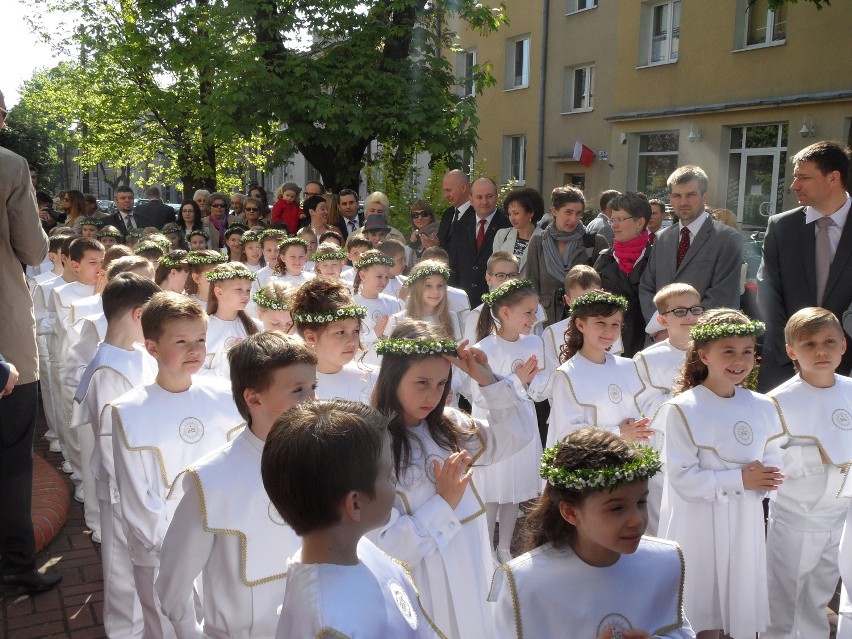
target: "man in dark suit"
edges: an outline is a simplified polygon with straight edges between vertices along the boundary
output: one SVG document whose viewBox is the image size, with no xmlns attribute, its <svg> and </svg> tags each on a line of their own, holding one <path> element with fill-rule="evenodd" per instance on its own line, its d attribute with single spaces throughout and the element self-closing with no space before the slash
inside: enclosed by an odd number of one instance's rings
<svg viewBox="0 0 852 639">
<path fill-rule="evenodd" d="M 702 298 L 701 305 L 708 309 L 723 307 L 739 308 L 743 252 L 743 236 L 736 230 L 712 219 L 706 210 L 708 179 L 706 173 L 698 166 L 683 166 L 675 170 L 668 179 L 669 198 L 679 222 L 658 235 L 648 258 L 648 265 L 642 275 L 639 290 L 639 298 L 646 323 L 654 316 L 656 310 L 652 297 L 663 287 L 675 281 L 692 285 Z"/>
<path fill-rule="evenodd" d="M 852 224 L 848 219 L 851 200 L 847 191 L 850 167 L 850 150 L 837 143 L 822 141 L 807 147 L 793 157 L 794 177 L 791 186 L 802 206 L 770 217 L 763 246 L 763 255 L 758 277 L 760 309 L 767 326 L 759 375 L 759 391 L 769 390 L 793 376 L 794 370 L 785 348 L 784 328 L 789 317 L 802 308 L 820 306 L 832 311 L 839 319 L 852 303 Z M 837 372 L 848 375 L 852 366 L 852 349 L 847 349 Z"/>
<path fill-rule="evenodd" d="M 461 171 L 457 169 L 447 172 L 442 181 L 442 188 L 443 196 L 451 204 L 443 213 L 439 223 L 438 237 L 441 246 L 449 252 L 454 225 L 458 222 L 467 219 L 472 219 L 473 211 L 470 200 L 471 194 L 471 188 L 468 176 Z"/>
<path fill-rule="evenodd" d="M 494 237 L 499 229 L 511 226 L 508 218 L 504 212 L 497 207 L 497 186 L 490 178 L 480 178 L 474 182 L 471 188 L 471 200 L 473 213 L 465 216 L 453 225 L 452 234 L 453 239 L 449 248 L 451 274 L 450 285 L 464 289 L 467 294 L 472 308 L 481 304 L 481 296 L 489 290 L 486 280 L 487 262 L 493 251 Z"/>
<path fill-rule="evenodd" d="M 358 212 L 358 197 L 356 192 L 350 189 L 342 189 L 338 195 L 338 210 L 340 217 L 336 223 L 337 228 L 339 229 L 345 242 L 350 234 L 357 232 L 364 225 L 364 217 L 363 212 Z"/>
<path fill-rule="evenodd" d="M 134 197 L 132 189 L 128 186 L 120 186 L 116 188 L 114 199 L 117 208 L 116 212 L 104 218 L 104 224 L 116 227 L 122 234 L 126 236 L 129 228 L 135 228 L 142 229 L 152 224 L 148 217 L 143 214 L 134 213 Z"/>
<path fill-rule="evenodd" d="M 154 226 L 160 229 L 166 224 L 176 222 L 176 211 L 171 207 L 162 202 L 160 189 L 155 186 L 149 186 L 145 192 L 145 196 L 149 201 L 136 207 L 135 214 L 146 218 L 152 223 L 150 225 Z"/>
</svg>

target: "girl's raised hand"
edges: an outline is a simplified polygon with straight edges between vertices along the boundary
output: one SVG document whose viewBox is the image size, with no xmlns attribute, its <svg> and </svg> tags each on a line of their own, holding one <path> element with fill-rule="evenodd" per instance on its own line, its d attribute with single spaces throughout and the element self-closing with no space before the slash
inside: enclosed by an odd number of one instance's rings
<svg viewBox="0 0 852 639">
<path fill-rule="evenodd" d="M 652 430 L 646 427 L 650 420 L 648 417 L 637 420 L 632 418 L 627 418 L 619 424 L 620 435 L 626 439 L 637 441 L 648 441 L 653 434 Z"/>
<path fill-rule="evenodd" d="M 437 460 L 432 461 L 435 477 L 436 491 L 453 509 L 457 507 L 472 476 L 474 470 L 470 466 L 472 459 L 465 449 L 452 454 L 444 461 L 443 465 Z"/>
<path fill-rule="evenodd" d="M 465 340 L 458 345 L 456 358 L 450 355 L 444 355 L 444 357 L 474 380 L 481 386 L 487 386 L 496 382 L 497 379 L 488 363 L 486 354 L 480 350 L 475 348 L 468 348 L 469 340 Z"/>
<path fill-rule="evenodd" d="M 747 490 L 754 490 L 758 491 L 775 490 L 781 485 L 784 477 L 779 468 L 765 466 L 759 461 L 755 460 L 746 465 L 742 470 L 742 475 L 743 487 Z"/>
<path fill-rule="evenodd" d="M 375 325 L 375 331 L 377 335 L 382 338 L 386 336 L 384 334 L 390 317 L 386 315 L 382 315 L 377 321 Z"/>
<path fill-rule="evenodd" d="M 534 377 L 538 369 L 536 356 L 532 355 L 530 358 L 515 368 L 514 372 L 520 380 L 525 386 L 529 385 Z"/>
</svg>

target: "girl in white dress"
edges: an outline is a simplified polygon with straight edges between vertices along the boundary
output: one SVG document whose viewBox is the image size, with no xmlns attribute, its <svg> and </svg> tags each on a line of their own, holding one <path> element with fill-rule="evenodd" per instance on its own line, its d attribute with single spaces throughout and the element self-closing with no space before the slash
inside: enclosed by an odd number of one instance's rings
<svg viewBox="0 0 852 639">
<path fill-rule="evenodd" d="M 603 428 L 631 440 L 647 441 L 653 433 L 648 427 L 649 418 L 642 416 L 636 399 L 644 388 L 633 360 L 612 355 L 608 351 L 620 336 L 624 312 L 628 303 L 624 297 L 601 291 L 592 291 L 576 298 L 572 303 L 566 338 L 560 353 L 561 364 L 551 376 L 552 407 L 546 445 L 551 446 L 573 430 L 586 427 Z"/>
<path fill-rule="evenodd" d="M 378 340 L 388 334 L 387 327 L 390 316 L 402 310 L 402 302 L 397 298 L 383 294 L 389 280 L 390 268 L 395 264 L 392 258 L 374 248 L 364 252 L 359 260 L 354 265 L 355 275 L 353 284 L 355 304 L 366 307 L 367 311 L 361 330 L 361 343 L 365 353 L 362 361 L 376 366 L 381 362 L 373 347 Z"/>
<path fill-rule="evenodd" d="M 254 294 L 252 298 L 260 321 L 263 325 L 264 331 L 271 331 L 275 330 L 287 334 L 295 334 L 295 325 L 291 315 L 291 309 L 296 288 L 283 282 L 273 280 L 262 289 Z"/>
<path fill-rule="evenodd" d="M 225 241 L 225 247 L 230 261 L 244 263 L 244 254 L 241 240 L 243 235 L 248 230 L 245 226 L 238 224 L 233 224 L 228 226 L 224 233 Z"/>
<path fill-rule="evenodd" d="M 189 276 L 186 280 L 184 292 L 203 309 L 207 309 L 210 285 L 205 276 L 215 265 L 227 263 L 227 257 L 220 252 L 207 249 L 195 251 L 190 251 L 186 257 L 189 268 Z"/>
<path fill-rule="evenodd" d="M 391 333 L 394 327 L 408 319 L 423 320 L 440 327 L 447 337 L 460 340 L 462 333 L 457 315 L 449 309 L 447 294 L 447 285 L 450 275 L 450 269 L 438 261 L 424 260 L 416 265 L 411 271 L 406 282 L 408 292 L 405 309 L 391 316 L 386 332 Z"/>
<path fill-rule="evenodd" d="M 296 237 L 290 237 L 278 242 L 279 253 L 277 260 L 274 264 L 272 278 L 292 285 L 299 286 L 313 278 L 314 274 L 305 270 L 308 253 L 308 243 L 303 239 Z"/>
<path fill-rule="evenodd" d="M 207 306 L 208 320 L 206 345 L 207 355 L 199 374 L 216 376 L 230 380 L 230 368 L 227 356 L 229 349 L 247 337 L 260 331 L 263 328 L 244 312 L 249 299 L 251 284 L 256 275 L 237 262 L 232 262 L 225 264 L 220 264 L 204 275 L 210 285 L 210 292 Z"/>
<path fill-rule="evenodd" d="M 155 283 L 160 286 L 161 290 L 166 290 L 178 293 L 182 293 L 185 289 L 187 280 L 189 276 L 190 267 L 187 261 L 188 251 L 178 249 L 171 251 L 160 259 L 155 271 Z"/>
<path fill-rule="evenodd" d="M 347 256 L 346 251 L 331 242 L 327 242 L 320 245 L 316 252 L 311 255 L 311 259 L 315 264 L 314 269 L 315 275 L 326 277 L 333 280 L 340 280 L 340 276 Z"/>
<path fill-rule="evenodd" d="M 530 333 L 537 322 L 536 313 L 540 297 L 530 280 L 510 280 L 483 297 L 485 306 L 479 316 L 476 347 L 485 353 L 492 368 L 496 374 L 504 376 L 514 384 L 516 392 L 526 402 L 539 401 L 547 386 L 548 376 L 544 368 L 544 346 L 541 338 Z M 538 496 L 540 489 L 538 466 L 542 451 L 540 438 L 536 437 L 525 447 L 507 459 L 484 468 L 480 474 L 480 485 L 486 506 L 489 539 L 493 539 L 495 524 L 499 515 L 499 535 L 496 553 L 501 564 L 512 559 L 510 548 L 520 503 Z M 473 417 L 484 417 L 488 412 L 480 406 L 479 391 L 474 388 L 469 391 L 473 405 Z M 537 428 L 537 420 L 530 425 Z"/>
<path fill-rule="evenodd" d="M 615 434 L 594 427 L 574 431 L 555 446 L 544 451 L 540 475 L 548 482 L 534 510 L 526 517 L 525 541 L 529 551 L 496 570 L 489 599 L 496 602 L 496 638 L 507 639 L 562 637 L 646 639 L 650 636 L 683 639 L 695 637 L 681 605 L 684 564 L 680 548 L 673 542 L 643 536 L 647 523 L 648 479 L 661 469 L 658 454 L 648 447 L 635 446 Z"/>
<path fill-rule="evenodd" d="M 762 333 L 764 325 L 733 309 L 716 309 L 706 312 L 690 331 L 691 339 L 682 373 L 675 387 L 675 396 L 660 407 L 657 419 L 664 419 L 666 475 L 660 521 L 660 534 L 681 544 L 688 569 L 685 582 L 684 607 L 701 639 L 718 639 L 720 628 L 734 639 L 751 639 L 766 628 L 769 609 L 764 522 L 762 500 L 782 483 L 780 443 L 782 427 L 772 400 L 740 387 L 755 365 L 755 336 Z"/>
<path fill-rule="evenodd" d="M 250 270 L 256 273 L 260 271 L 265 265 L 262 248 L 260 242 L 260 233 L 253 230 L 246 230 L 240 238 L 240 244 L 242 248 L 243 256 L 242 263 Z"/>
<path fill-rule="evenodd" d="M 388 340 L 381 340 L 377 346 L 383 360 L 373 397 L 375 408 L 393 417 L 389 426 L 395 468 L 398 480 L 396 501 L 388 523 L 370 535 L 381 549 L 409 564 L 423 604 L 437 626 L 451 639 L 493 637 L 493 610 L 486 600 L 493 564 L 484 516 L 485 508 L 472 479 L 476 467 L 507 458 L 537 436 L 533 410 L 517 396 L 510 381 L 496 378 L 482 353 L 445 339 L 438 326 L 411 320 L 399 325 Z M 476 420 L 445 405 L 450 385 L 451 361 L 478 384 L 490 410 L 489 421 Z"/>
<path fill-rule="evenodd" d="M 268 281 L 274 274 L 273 270 L 278 261 L 279 251 L 278 243 L 288 237 L 286 231 L 278 229 L 267 229 L 260 232 L 257 237 L 259 238 L 263 260 L 266 265 L 257 272 L 258 277 L 254 284 L 252 292 L 254 293 L 264 287 Z"/>
<path fill-rule="evenodd" d="M 354 360 L 359 350 L 359 341 L 366 309 L 356 305 L 347 287 L 340 282 L 323 277 L 317 277 L 299 288 L 293 297 L 292 313 L 298 331 L 307 344 L 313 346 L 317 356 L 317 385 L 316 396 L 320 399 L 344 399 L 369 404 L 375 379 L 375 369 Z"/>
</svg>

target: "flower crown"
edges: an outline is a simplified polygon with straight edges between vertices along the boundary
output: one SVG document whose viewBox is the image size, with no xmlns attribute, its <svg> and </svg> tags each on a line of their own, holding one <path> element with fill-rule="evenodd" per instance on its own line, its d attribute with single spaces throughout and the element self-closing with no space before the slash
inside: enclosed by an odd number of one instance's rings
<svg viewBox="0 0 852 639">
<path fill-rule="evenodd" d="M 642 445 L 634 446 L 641 454 L 638 458 L 615 467 L 587 468 L 568 470 L 555 465 L 556 454 L 562 444 L 560 443 L 544 450 L 538 474 L 555 488 L 582 493 L 616 487 L 621 484 L 641 479 L 647 479 L 659 472 L 662 466 L 658 453 L 650 447 Z"/>
<path fill-rule="evenodd" d="M 366 316 L 367 311 L 366 307 L 354 305 L 333 310 L 314 312 L 301 311 L 292 313 L 293 319 L 300 324 L 324 324 L 351 318 L 363 320 Z"/>
<path fill-rule="evenodd" d="M 518 279 L 508 281 L 496 288 L 493 292 L 482 295 L 482 301 L 490 307 L 493 307 L 502 298 L 520 289 L 533 287 L 532 281 L 528 279 Z"/>
<path fill-rule="evenodd" d="M 765 323 L 755 320 L 744 323 L 708 324 L 692 326 L 689 335 L 692 340 L 704 342 L 729 337 L 740 337 L 757 336 L 762 335 L 765 331 Z"/>
<path fill-rule="evenodd" d="M 181 232 L 181 227 L 177 223 L 171 222 L 166 224 L 162 228 L 160 232 L 166 235 L 171 234 L 177 234 Z"/>
<path fill-rule="evenodd" d="M 187 254 L 186 263 L 192 266 L 211 265 L 224 263 L 229 261 L 227 256 L 220 253 L 216 253 L 216 256 L 203 254 L 196 251 L 191 251 Z"/>
<path fill-rule="evenodd" d="M 202 236 L 207 240 L 211 239 L 207 231 L 203 229 L 191 229 L 187 234 L 187 239 L 188 239 L 194 236 Z"/>
<path fill-rule="evenodd" d="M 114 229 L 102 229 L 97 232 L 97 238 L 106 237 L 111 237 L 119 239 L 123 237 L 121 233 L 118 229 L 112 228 Z"/>
<path fill-rule="evenodd" d="M 455 340 L 449 339 L 440 340 L 430 339 L 418 340 L 394 338 L 377 340 L 375 348 L 378 355 L 438 355 L 447 354 L 456 355 L 458 346 Z"/>
<path fill-rule="evenodd" d="M 156 239 L 149 236 L 148 240 L 157 244 L 162 248 L 165 253 L 171 250 L 172 246 L 171 242 L 168 238 L 164 238 Z M 152 236 L 155 234 L 151 234 Z"/>
<path fill-rule="evenodd" d="M 359 269 L 363 269 L 371 266 L 378 265 L 396 266 L 394 259 L 384 254 L 379 255 L 375 255 L 358 260 L 354 264 L 354 268 Z"/>
<path fill-rule="evenodd" d="M 235 224 L 230 226 L 225 230 L 224 234 L 227 239 L 230 235 L 237 234 L 244 235 L 249 229 L 241 224 Z"/>
<path fill-rule="evenodd" d="M 323 261 L 337 261 L 346 259 L 347 254 L 343 249 L 336 251 L 322 251 L 311 254 L 310 259 L 316 262 Z"/>
<path fill-rule="evenodd" d="M 256 280 L 256 273 L 246 268 L 241 268 L 233 268 L 221 269 L 215 268 L 207 272 L 205 276 L 208 282 L 223 281 L 234 279 L 246 279 L 252 281 Z"/>
<path fill-rule="evenodd" d="M 255 232 L 249 229 L 243 233 L 240 239 L 240 244 L 244 245 L 251 242 L 260 242 L 262 237 L 262 232 L 260 233 Z"/>
<path fill-rule="evenodd" d="M 408 286 L 412 284 L 416 281 L 423 278 L 435 275 L 441 276 L 445 281 L 449 280 L 451 273 L 450 269 L 442 264 L 440 265 L 431 265 L 416 269 L 413 273 L 409 275 L 406 281 Z"/>
<path fill-rule="evenodd" d="M 281 311 L 289 311 L 290 309 L 289 305 L 282 301 L 273 298 L 266 295 L 263 290 L 259 290 L 251 297 L 257 306 L 267 309 Z"/>
<path fill-rule="evenodd" d="M 258 240 L 262 242 L 269 238 L 272 238 L 280 241 L 288 238 L 288 235 L 286 231 L 279 229 L 267 229 L 259 233 Z"/>
<path fill-rule="evenodd" d="M 182 258 L 172 258 L 167 255 L 165 255 L 159 259 L 159 266 L 165 267 L 169 269 L 181 269 L 188 265 L 187 258 L 186 256 Z"/>
<path fill-rule="evenodd" d="M 90 225 L 95 226 L 99 228 L 103 226 L 104 224 L 103 220 L 99 218 L 93 217 L 84 217 L 80 219 L 80 226 L 86 225 Z"/>
<path fill-rule="evenodd" d="M 145 234 L 143 230 L 137 227 L 133 227 L 127 230 L 127 236 L 131 237 L 143 238 Z"/>
<path fill-rule="evenodd" d="M 624 312 L 628 310 L 629 302 L 625 297 L 607 292 L 598 290 L 589 292 L 579 296 L 570 304 L 570 311 L 572 315 L 580 308 L 599 304 L 605 304 L 619 307 Z"/>
<path fill-rule="evenodd" d="M 303 247 L 307 251 L 308 247 L 308 243 L 304 239 L 297 237 L 288 237 L 279 241 L 278 246 L 279 251 L 284 251 L 288 246 L 297 245 Z"/>
<path fill-rule="evenodd" d="M 137 245 L 134 250 L 134 254 L 138 255 L 143 252 L 152 251 L 156 250 L 162 254 L 166 253 L 161 245 L 154 241 L 148 240 L 144 240 Z"/>
</svg>

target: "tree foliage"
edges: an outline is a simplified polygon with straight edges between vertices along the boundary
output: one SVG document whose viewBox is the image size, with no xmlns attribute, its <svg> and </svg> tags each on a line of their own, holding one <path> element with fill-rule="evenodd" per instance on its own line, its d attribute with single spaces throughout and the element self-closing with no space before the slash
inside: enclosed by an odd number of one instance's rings
<svg viewBox="0 0 852 639">
<path fill-rule="evenodd" d="M 58 182 L 58 174 L 60 163 L 59 150 L 63 142 L 62 137 L 54 135 L 56 127 L 39 121 L 26 103 L 21 102 L 11 109 L 6 120 L 7 128 L 0 131 L 0 145 L 24 157 L 37 172 L 39 188 L 53 190 Z"/>
<path fill-rule="evenodd" d="M 52 82 L 32 98 L 45 97 L 74 124 L 84 167 L 99 163 L 145 165 L 165 181 L 181 179 L 187 192 L 197 187 L 223 188 L 236 181 L 245 164 L 274 165 L 298 149 L 319 171 L 329 187 L 357 186 L 371 140 L 392 148 L 401 160 L 426 150 L 434 159 L 453 164 L 455 151 L 475 147 L 477 122 L 474 99 L 457 95 L 453 67 L 445 54 L 451 51 L 454 35 L 447 28 L 449 14 L 459 14 L 469 28 L 490 33 L 504 20 L 502 11 L 468 0 L 316 0 L 310 3 L 297 0 L 35 0 L 43 12 L 71 11 L 76 16 L 71 40 L 79 51 L 80 64 L 61 66 L 49 73 Z M 478 91 L 494 81 L 487 67 L 475 68 L 473 81 Z"/>
<path fill-rule="evenodd" d="M 798 0 L 768 0 L 769 9 L 777 10 L 785 4 L 794 4 L 798 2 Z M 803 0 L 806 2 L 814 4 L 817 9 L 820 10 L 824 7 L 828 7 L 831 6 L 831 0 Z M 753 5 L 758 0 L 749 0 L 749 6 Z"/>
</svg>

